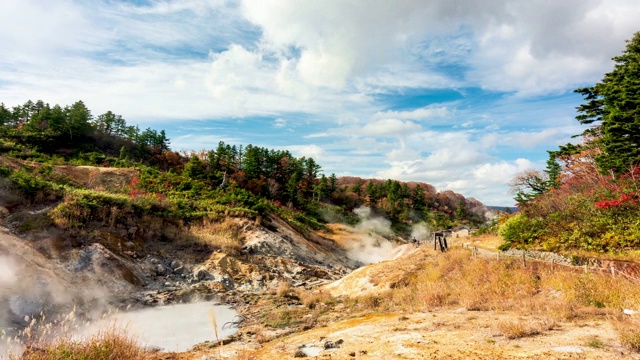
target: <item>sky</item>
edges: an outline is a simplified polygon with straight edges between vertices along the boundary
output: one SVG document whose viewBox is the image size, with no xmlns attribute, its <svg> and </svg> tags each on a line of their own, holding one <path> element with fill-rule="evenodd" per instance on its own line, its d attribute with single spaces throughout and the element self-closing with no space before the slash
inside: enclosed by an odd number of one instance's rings
<svg viewBox="0 0 640 360">
<path fill-rule="evenodd" d="M 242 0 L 0 0 L 0 102 L 12 106 L 37 99 L 64 106 L 82 99 L 95 116 L 110 110 L 125 117 L 127 123 L 166 131 L 174 151 L 213 149 L 220 142 L 290 150 L 294 156 L 313 157 L 327 174 L 431 183 L 438 191 L 451 190 L 489 205 L 510 206 L 515 204 L 507 184 L 516 173 L 529 169 L 544 169 L 548 150 L 579 140 L 571 137 L 584 131 L 575 119 L 576 109 L 584 100 L 572 90 L 594 84 L 613 68 L 612 57 L 623 53 L 625 41 L 640 29 L 640 3 L 636 0 L 485 0 L 481 1 L 431 0 Z"/>
</svg>

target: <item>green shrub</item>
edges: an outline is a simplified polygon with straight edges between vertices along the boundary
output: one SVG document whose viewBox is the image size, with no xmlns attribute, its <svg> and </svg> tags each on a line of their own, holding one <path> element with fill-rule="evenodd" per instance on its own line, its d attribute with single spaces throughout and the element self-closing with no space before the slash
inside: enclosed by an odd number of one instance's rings
<svg viewBox="0 0 640 360">
<path fill-rule="evenodd" d="M 544 232 L 545 226 L 544 221 L 537 219 L 528 217 L 521 213 L 517 213 L 508 218 L 505 222 L 500 225 L 499 229 L 499 233 L 504 239 L 507 242 L 513 246 L 520 247 L 528 246 L 534 244 Z"/>
<path fill-rule="evenodd" d="M 0 165 L 0 177 L 8 177 L 11 175 L 12 171 L 10 168 Z"/>
<path fill-rule="evenodd" d="M 62 186 L 49 181 L 44 180 L 42 177 L 28 172 L 24 170 L 19 170 L 11 173 L 9 177 L 12 182 L 22 193 L 29 201 L 36 202 L 49 198 L 58 198 L 63 195 L 64 191 Z"/>
</svg>

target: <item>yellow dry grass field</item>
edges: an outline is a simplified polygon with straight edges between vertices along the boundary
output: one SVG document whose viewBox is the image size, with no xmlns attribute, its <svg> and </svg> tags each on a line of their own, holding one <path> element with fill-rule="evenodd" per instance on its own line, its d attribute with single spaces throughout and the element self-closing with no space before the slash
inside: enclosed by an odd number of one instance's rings
<svg viewBox="0 0 640 360">
<path fill-rule="evenodd" d="M 497 251 L 498 247 L 504 242 L 501 237 L 497 235 L 487 234 L 482 235 L 469 237 L 465 242 L 471 246 L 476 246 L 488 250 Z"/>
</svg>

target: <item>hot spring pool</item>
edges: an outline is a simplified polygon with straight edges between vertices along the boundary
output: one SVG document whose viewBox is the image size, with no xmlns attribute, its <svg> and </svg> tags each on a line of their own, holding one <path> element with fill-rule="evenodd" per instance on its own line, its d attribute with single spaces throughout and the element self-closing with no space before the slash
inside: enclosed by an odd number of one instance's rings
<svg viewBox="0 0 640 360">
<path fill-rule="evenodd" d="M 122 330 L 143 346 L 159 348 L 164 351 L 182 352 L 201 342 L 221 340 L 237 331 L 236 327 L 227 325 L 223 328 L 226 323 L 233 321 L 237 313 L 231 307 L 224 305 L 216 305 L 206 302 L 196 302 L 198 303 L 181 304 L 155 307 L 116 313 L 96 322 L 89 324 L 76 333 L 75 337 L 79 339 L 90 337 L 101 331 L 112 329 Z M 217 340 L 213 325 L 213 317 L 217 325 Z"/>
</svg>

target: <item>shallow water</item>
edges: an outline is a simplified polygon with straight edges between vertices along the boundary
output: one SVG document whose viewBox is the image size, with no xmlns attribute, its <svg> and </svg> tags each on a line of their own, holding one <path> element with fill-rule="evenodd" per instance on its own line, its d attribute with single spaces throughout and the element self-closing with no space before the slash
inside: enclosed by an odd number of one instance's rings
<svg viewBox="0 0 640 360">
<path fill-rule="evenodd" d="M 202 342 L 220 340 L 236 332 L 238 328 L 224 324 L 233 321 L 237 313 L 231 307 L 223 305 L 216 305 L 206 302 L 182 304 L 156 307 L 117 313 L 97 322 L 90 324 L 74 336 L 80 339 L 89 337 L 99 332 L 115 328 L 121 329 L 128 335 L 132 337 L 141 345 L 147 347 L 157 347 L 164 351 L 173 351 L 180 352 L 188 350 L 193 346 Z M 213 328 L 211 312 L 215 315 L 215 320 L 217 324 L 217 339 Z"/>
</svg>

